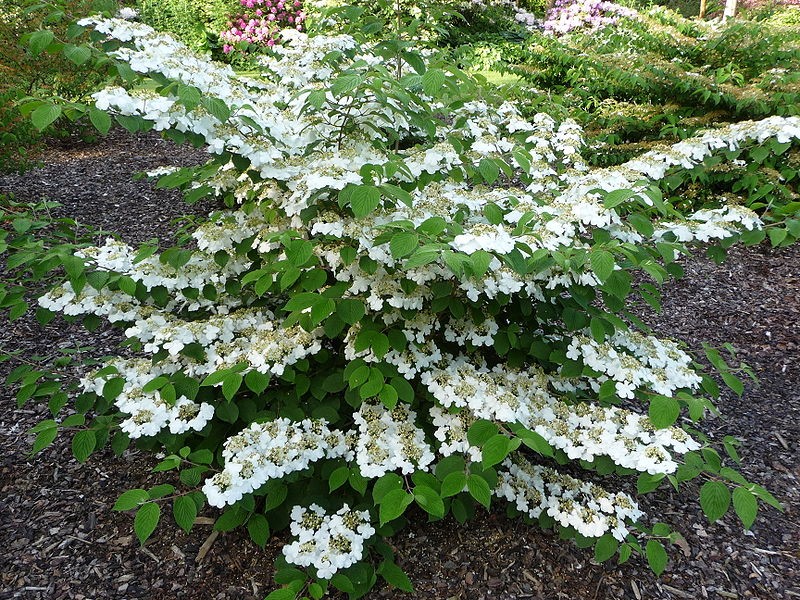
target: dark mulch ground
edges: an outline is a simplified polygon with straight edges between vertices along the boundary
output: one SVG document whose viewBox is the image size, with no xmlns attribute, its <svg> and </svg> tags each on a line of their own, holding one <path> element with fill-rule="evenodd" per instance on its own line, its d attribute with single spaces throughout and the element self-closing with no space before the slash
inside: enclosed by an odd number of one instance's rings
<svg viewBox="0 0 800 600">
<path fill-rule="evenodd" d="M 669 572 L 657 580 L 640 559 L 621 567 L 595 564 L 591 553 L 497 514 L 485 514 L 467 528 L 449 520 L 429 525 L 421 517 L 394 541 L 401 562 L 416 586 L 415 597 L 436 599 L 527 598 L 600 599 L 733 598 L 800 599 L 800 500 L 798 453 L 800 441 L 800 246 L 776 251 L 764 247 L 735 250 L 722 267 L 701 258 L 686 263 L 687 278 L 667 287 L 662 314 L 642 313 L 660 332 L 686 340 L 695 349 L 703 342 L 732 342 L 760 376 L 760 386 L 749 385 L 742 399 L 726 394 L 720 405 L 724 416 L 706 422 L 703 428 L 715 441 L 730 433 L 742 438 L 743 473 L 767 486 L 785 505 L 786 513 L 765 509 L 751 532 L 745 532 L 734 516 L 710 526 L 700 512 L 695 488 L 678 494 L 666 488 L 641 499 L 643 507 L 684 534 L 689 546 L 672 549 Z M 33 438 L 25 432 L 46 413 L 32 404 L 17 411 L 13 389 L 1 389 L 0 404 L 0 598 L 51 599 L 128 598 L 257 599 L 272 589 L 271 566 L 283 538 L 273 539 L 262 552 L 238 532 L 212 537 L 209 524 L 200 524 L 187 536 L 166 520 L 155 539 L 141 549 L 132 533 L 132 517 L 109 510 L 121 490 L 154 485 L 163 479 L 148 472 L 154 460 L 131 451 L 120 458 L 103 452 L 81 467 L 72 460 L 67 439 L 61 439 L 34 460 L 27 455 Z M 96 147 L 53 150 L 44 157 L 45 166 L 21 176 L 0 177 L 0 193 L 12 192 L 20 199 L 50 198 L 64 203 L 63 213 L 116 232 L 134 244 L 155 236 L 168 239 L 175 226 L 170 221 L 184 212 L 208 212 L 209 206 L 187 208 L 176 196 L 145 181 L 131 182 L 131 173 L 162 165 L 203 160 L 199 152 L 174 146 L 151 136 L 135 137 L 117 133 Z M 107 329 L 96 335 L 58 322 L 41 329 L 32 319 L 25 318 L 0 328 L 0 348 L 24 350 L 23 356 L 51 355 L 56 349 L 80 344 L 94 346 L 97 355 L 111 352 L 119 335 Z M 396 592 L 378 588 L 371 597 L 403 597 Z M 196 557 L 211 542 L 201 561 Z M 10 368 L 0 364 L 0 376 Z"/>
</svg>

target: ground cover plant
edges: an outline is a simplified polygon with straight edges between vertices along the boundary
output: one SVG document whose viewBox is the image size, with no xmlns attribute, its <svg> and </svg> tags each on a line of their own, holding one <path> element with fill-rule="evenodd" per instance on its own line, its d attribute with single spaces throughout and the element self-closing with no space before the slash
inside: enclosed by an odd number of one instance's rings
<svg viewBox="0 0 800 600">
<path fill-rule="evenodd" d="M 90 51 L 103 52 L 126 86 L 105 88 L 85 111 L 99 128 L 107 131 L 112 117 L 130 130 L 153 129 L 209 147 L 213 159 L 201 168 L 164 171 L 158 185 L 183 188 L 192 200 L 215 194 L 229 205 L 198 226 L 184 244 L 159 252 L 154 244 L 136 250 L 119 241 L 37 256 L 38 249 L 15 246 L 39 265 L 40 275 L 62 266 L 68 279 L 40 299 L 41 308 L 97 322 L 97 316 L 122 325 L 134 358 L 119 356 L 85 377 L 72 415 L 56 404 L 53 417 L 36 427 L 38 449 L 53 440 L 59 428 L 77 428 L 72 448 L 80 461 L 107 443 L 121 453 L 130 442 L 167 455 L 157 467 L 168 478 L 163 485 L 124 492 L 115 508 L 136 511 L 133 528 L 144 543 L 169 505 L 179 526 L 190 530 L 203 503 L 225 509 L 216 524 L 222 530 L 244 525 L 256 543 L 265 544 L 272 530 L 288 526 L 296 540 L 284 547 L 284 561 L 275 579 L 287 586 L 273 597 L 321 596 L 330 586 L 359 597 L 380 577 L 403 589 L 410 587 L 383 538 L 398 532 L 412 503 L 434 518 L 469 519 L 479 507 L 506 500 L 511 511 L 594 548 L 599 559 L 643 553 L 656 573 L 665 569 L 665 542 L 679 539 L 664 523 L 645 522 L 631 495 L 607 489 L 609 473 L 637 476 L 640 491 L 701 478 L 701 506 L 713 521 L 732 507 L 747 527 L 755 517 L 759 500 L 778 506 L 768 491 L 734 471 L 735 447 L 724 461 L 690 425 L 710 410 L 719 388 L 678 344 L 642 332 L 626 309 L 634 293 L 658 304 L 655 287 L 634 284 L 630 273 L 641 270 L 658 281 L 681 272 L 675 260 L 694 241 L 736 240 L 763 225 L 754 211 L 714 199 L 716 206 L 676 206 L 664 201 L 659 182 L 674 177 L 692 178 L 739 157 L 782 155 L 800 138 L 800 119 L 780 116 L 723 127 L 608 169 L 590 169 L 582 157 L 582 131 L 572 120 L 558 123 L 542 112 L 527 122 L 513 105 L 483 101 L 480 88 L 467 75 L 397 39 L 367 46 L 355 37 L 285 34 L 286 45 L 264 63 L 265 81 L 243 78 L 140 24 L 100 17 L 80 22 L 94 31 Z M 718 352 L 706 354 L 733 390 L 742 385 Z M 46 101 L 29 108 L 40 125 L 57 109 Z"/>
<path fill-rule="evenodd" d="M 607 21 L 567 21 L 572 29 L 550 27 L 545 35 L 532 33 L 523 45 L 503 47 L 508 69 L 537 86 L 562 94 L 568 93 L 571 105 L 579 110 L 597 113 L 597 124 L 613 128 L 612 121 L 654 120 L 646 127 L 658 131 L 670 116 L 707 118 L 694 128 L 719 121 L 761 117 L 772 114 L 795 114 L 797 105 L 798 32 L 796 28 L 770 25 L 764 21 L 730 21 L 726 24 L 687 19 L 663 7 L 616 16 L 614 26 L 601 26 Z M 629 102 L 639 106 L 640 110 L 626 115 L 626 106 Z"/>
</svg>

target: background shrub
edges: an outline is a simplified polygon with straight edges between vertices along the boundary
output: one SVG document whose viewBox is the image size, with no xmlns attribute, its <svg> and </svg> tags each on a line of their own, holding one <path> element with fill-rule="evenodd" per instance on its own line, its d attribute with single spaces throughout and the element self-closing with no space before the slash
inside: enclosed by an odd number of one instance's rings
<svg viewBox="0 0 800 600">
<path fill-rule="evenodd" d="M 37 77 L 37 68 L 18 41 L 25 29 L 22 14 L 21 2 L 12 0 L 0 6 L 0 171 L 12 170 L 23 168 L 29 157 L 29 153 L 40 144 L 41 139 L 36 130 L 29 121 L 20 114 L 16 106 L 17 101 L 33 92 Z"/>
<path fill-rule="evenodd" d="M 219 49 L 219 34 L 227 27 L 231 16 L 239 10 L 239 3 L 235 0 L 206 0 L 199 2 L 188 0 L 138 0 L 137 5 L 141 20 L 160 31 L 171 33 L 191 48 L 201 52 Z"/>
<path fill-rule="evenodd" d="M 84 70 L 80 67 L 87 58 L 81 53 L 71 53 L 73 45 L 69 24 L 73 20 L 90 13 L 93 7 L 88 0 L 59 0 L 53 3 L 59 10 L 47 15 L 36 9 L 25 10 L 33 3 L 28 0 L 7 0 L 0 8 L 0 170 L 17 170 L 29 165 L 32 153 L 41 146 L 46 135 L 64 138 L 72 136 L 93 137 L 94 129 L 86 129 L 83 122 L 73 122 L 70 117 L 76 118 L 78 114 L 67 111 L 62 112 L 66 117 L 49 124 L 43 131 L 37 130 L 20 110 L 19 104 L 31 97 L 57 97 L 66 103 L 86 101 L 91 93 L 97 89 L 103 79 L 97 72 Z M 30 44 L 31 34 L 46 25 L 54 33 L 53 44 L 60 46 L 61 52 L 50 54 L 46 62 L 37 56 L 43 49 Z"/>
</svg>

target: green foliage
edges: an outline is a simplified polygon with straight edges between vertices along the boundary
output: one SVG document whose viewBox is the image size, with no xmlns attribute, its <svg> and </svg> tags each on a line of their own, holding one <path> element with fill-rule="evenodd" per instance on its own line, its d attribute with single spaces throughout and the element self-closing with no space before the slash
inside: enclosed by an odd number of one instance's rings
<svg viewBox="0 0 800 600">
<path fill-rule="evenodd" d="M 81 29 L 70 24 L 76 19 L 99 10 L 97 3 L 89 0 L 53 0 L 41 3 L 30 0 L 7 0 L 0 8 L 0 170 L 20 170 L 30 163 L 31 153 L 40 148 L 46 135 L 62 138 L 78 137 L 92 140 L 94 129 L 77 120 L 81 113 L 66 106 L 62 109 L 30 103 L 33 97 L 59 97 L 62 103 L 84 103 L 103 81 L 103 75 L 95 69 L 86 69 L 93 53 L 78 40 Z M 49 60 L 41 60 L 45 53 Z M 33 121 L 27 117 L 35 113 Z"/>
<path fill-rule="evenodd" d="M 696 116 L 700 120 L 688 126 L 693 128 L 726 119 L 758 118 L 771 114 L 796 114 L 798 103 L 797 85 L 800 62 L 799 36 L 797 31 L 761 22 L 734 21 L 722 28 L 710 28 L 702 23 L 681 18 L 671 11 L 661 9 L 643 13 L 642 19 L 626 20 L 616 26 L 584 34 L 573 34 L 559 38 L 534 34 L 524 44 L 504 49 L 505 67 L 536 86 L 565 95 L 575 110 L 584 112 L 584 122 L 592 128 L 602 128 L 610 135 L 616 131 L 643 131 L 637 137 L 617 136 L 615 143 L 633 141 L 658 132 L 670 115 L 683 119 Z"/>
<path fill-rule="evenodd" d="M 158 30 L 173 34 L 195 51 L 202 52 L 219 49 L 218 36 L 226 27 L 229 19 L 241 6 L 236 0 L 205 0 L 201 2 L 189 0 L 136 0 L 141 20 Z"/>
</svg>

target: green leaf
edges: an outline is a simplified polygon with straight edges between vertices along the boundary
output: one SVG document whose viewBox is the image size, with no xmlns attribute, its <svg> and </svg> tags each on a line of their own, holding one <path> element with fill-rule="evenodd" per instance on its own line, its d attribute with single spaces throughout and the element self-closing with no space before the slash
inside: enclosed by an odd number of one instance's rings
<svg viewBox="0 0 800 600">
<path fill-rule="evenodd" d="M 518 436 L 526 446 L 544 456 L 552 457 L 554 453 L 552 448 L 543 436 L 533 431 L 525 430 L 517 433 Z"/>
<path fill-rule="evenodd" d="M 350 594 L 356 592 L 353 584 L 347 576 L 340 572 L 335 574 L 334 574 L 330 581 L 333 586 L 337 589 L 343 592 Z"/>
<path fill-rule="evenodd" d="M 430 69 L 422 75 L 421 81 L 424 92 L 429 96 L 433 96 L 434 97 L 438 95 L 445 81 L 445 75 L 443 71 L 439 69 Z"/>
<path fill-rule="evenodd" d="M 190 111 L 200 104 L 201 98 L 202 98 L 199 90 L 193 86 L 179 84 L 177 95 L 180 102 Z"/>
<path fill-rule="evenodd" d="M 510 451 L 510 441 L 505 435 L 499 434 L 495 434 L 484 443 L 481 448 L 482 454 L 482 464 L 484 468 L 488 468 L 503 461 Z"/>
<path fill-rule="evenodd" d="M 384 384 L 379 393 L 379 397 L 383 405 L 390 409 L 394 409 L 397 404 L 399 397 L 398 393 L 395 389 L 391 384 Z"/>
<path fill-rule="evenodd" d="M 179 496 L 173 500 L 173 516 L 178 526 L 187 533 L 191 530 L 197 515 L 197 503 L 189 496 Z"/>
<path fill-rule="evenodd" d="M 35 127 L 41 131 L 43 130 L 51 124 L 62 114 L 62 110 L 61 106 L 49 104 L 46 104 L 39 107 L 31 113 L 31 121 Z"/>
<path fill-rule="evenodd" d="M 734 509 L 744 525 L 746 529 L 750 529 L 754 522 L 758 511 L 758 503 L 756 498 L 753 493 L 743 487 L 739 486 L 734 489 L 733 494 L 733 503 Z"/>
<path fill-rule="evenodd" d="M 474 422 L 470 427 L 467 433 L 467 439 L 471 445 L 480 447 L 490 438 L 496 434 L 498 430 L 496 425 L 490 421 L 481 419 Z"/>
<path fill-rule="evenodd" d="M 311 597 L 315 600 L 321 600 L 326 592 L 320 584 L 316 582 L 308 584 L 308 592 Z"/>
<path fill-rule="evenodd" d="M 203 467 L 193 467 L 180 471 L 179 477 L 182 483 L 188 487 L 193 487 L 198 486 L 205 470 Z"/>
<path fill-rule="evenodd" d="M 606 208 L 613 208 L 628 200 L 637 194 L 631 190 L 615 190 L 606 194 L 604 198 L 603 203 Z"/>
<path fill-rule="evenodd" d="M 646 547 L 646 554 L 648 563 L 652 571 L 658 576 L 665 570 L 668 559 L 667 553 L 663 545 L 658 540 L 648 540 Z"/>
<path fill-rule="evenodd" d="M 247 523 L 247 527 L 250 537 L 259 547 L 264 548 L 270 536 L 270 529 L 268 520 L 264 515 L 258 514 L 252 514 Z"/>
<path fill-rule="evenodd" d="M 313 255 L 314 247 L 308 240 L 292 240 L 285 247 L 287 257 L 292 265 L 298 267 L 303 267 Z"/>
<path fill-rule="evenodd" d="M 270 376 L 255 370 L 250 370 L 245 376 L 245 383 L 248 388 L 256 394 L 260 394 L 268 387 L 270 380 Z"/>
<path fill-rule="evenodd" d="M 63 52 L 66 58 L 77 65 L 81 65 L 87 61 L 91 56 L 91 50 L 87 47 L 68 44 L 64 47 Z"/>
<path fill-rule="evenodd" d="M 401 489 L 393 489 L 385 494 L 380 501 L 379 517 L 381 526 L 401 516 L 410 503 L 414 500 L 414 496 Z"/>
<path fill-rule="evenodd" d="M 384 579 L 389 584 L 403 591 L 410 593 L 414 591 L 412 583 L 405 572 L 393 562 L 386 559 L 378 568 L 378 572 Z"/>
<path fill-rule="evenodd" d="M 116 114 L 114 117 L 117 122 L 124 128 L 131 133 L 135 133 L 143 129 L 145 122 L 143 118 L 136 115 L 130 116 L 126 115 Z"/>
<path fill-rule="evenodd" d="M 230 531 L 241 525 L 249 514 L 238 505 L 233 505 L 220 515 L 214 523 L 214 530 L 221 531 Z"/>
<path fill-rule="evenodd" d="M 330 475 L 328 479 L 329 485 L 329 491 L 332 492 L 346 483 L 349 477 L 350 469 L 345 465 L 334 470 Z"/>
<path fill-rule="evenodd" d="M 666 428 L 673 425 L 677 419 L 680 411 L 680 405 L 676 399 L 658 395 L 653 397 L 650 402 L 649 409 L 649 417 L 654 426 L 658 429 Z"/>
<path fill-rule="evenodd" d="M 97 440 L 94 430 L 82 430 L 75 433 L 72 442 L 72 452 L 76 459 L 81 463 L 86 461 L 95 448 Z"/>
<path fill-rule="evenodd" d="M 112 401 L 117 398 L 122 391 L 124 386 L 125 380 L 119 377 L 115 377 L 106 381 L 103 387 L 102 392 L 103 397 L 107 400 Z"/>
<path fill-rule="evenodd" d="M 181 458 L 175 455 L 171 455 L 164 459 L 157 465 L 151 470 L 154 472 L 161 472 L 178 468 L 181 463 Z"/>
<path fill-rule="evenodd" d="M 78 427 L 84 425 L 85 421 L 85 415 L 77 413 L 79 414 L 73 414 L 64 419 L 61 423 L 61 427 Z"/>
<path fill-rule="evenodd" d="M 606 335 L 606 331 L 602 320 L 598 318 L 593 317 L 590 322 L 590 328 L 592 335 L 593 339 L 599 343 L 604 343 Z M 607 380 L 603 385 L 610 382 L 613 387 L 613 380 Z"/>
<path fill-rule="evenodd" d="M 28 42 L 28 46 L 33 55 L 38 55 L 43 51 L 54 41 L 55 37 L 54 32 L 47 30 L 38 30 L 32 34 Z"/>
<path fill-rule="evenodd" d="M 140 506 L 137 512 L 134 521 L 134 530 L 142 546 L 153 532 L 157 525 L 160 518 L 161 511 L 159 505 L 153 502 L 148 502 Z"/>
<path fill-rule="evenodd" d="M 786 238 L 788 234 L 788 230 L 781 228 L 770 228 L 768 231 L 768 235 L 772 246 L 775 247 L 781 244 Z"/>
<path fill-rule="evenodd" d="M 296 591 L 293 586 L 289 586 L 280 588 L 270 593 L 264 600 L 295 600 L 298 595 L 297 589 Z"/>
<path fill-rule="evenodd" d="M 285 310 L 293 312 L 296 311 L 301 311 L 312 307 L 319 302 L 321 298 L 320 294 L 309 292 L 304 292 L 295 295 L 286 303 Z"/>
<path fill-rule="evenodd" d="M 222 383 L 222 388 L 223 396 L 230 402 L 240 388 L 244 378 L 240 373 L 228 373 Z"/>
<path fill-rule="evenodd" d="M 413 491 L 415 499 L 418 505 L 431 515 L 437 518 L 443 518 L 445 510 L 442 499 L 434 489 L 424 485 L 417 485 Z"/>
<path fill-rule="evenodd" d="M 187 458 L 191 461 L 195 463 L 202 464 L 209 464 L 213 462 L 213 454 L 210 450 L 206 449 L 201 449 L 190 453 Z"/>
<path fill-rule="evenodd" d="M 364 304 L 360 299 L 351 298 L 341 300 L 337 303 L 336 312 L 339 317 L 347 324 L 352 325 L 358 322 L 362 319 L 366 312 Z"/>
<path fill-rule="evenodd" d="M 373 186 L 361 185 L 354 188 L 350 196 L 350 202 L 354 215 L 358 218 L 364 217 L 371 213 L 380 203 L 381 199 L 381 195 L 379 190 Z"/>
<path fill-rule="evenodd" d="M 723 516 L 727 511 L 731 502 L 731 495 L 729 489 L 725 484 L 715 481 L 708 481 L 702 487 L 700 491 L 700 503 L 704 513 L 710 522 L 714 522 Z"/>
<path fill-rule="evenodd" d="M 494 255 L 483 250 L 478 250 L 470 255 L 470 262 L 473 273 L 476 277 L 483 277 L 488 270 L 492 260 L 494 259 Z"/>
<path fill-rule="evenodd" d="M 441 497 L 448 497 L 456 495 L 462 492 L 467 483 L 467 477 L 464 472 L 456 471 L 457 472 L 452 472 L 445 476 L 441 485 Z"/>
<path fill-rule="evenodd" d="M 499 175 L 499 168 L 493 159 L 486 158 L 482 158 L 479 164 L 479 171 L 486 183 L 490 185 L 496 181 Z"/>
<path fill-rule="evenodd" d="M 722 372 L 721 376 L 725 384 L 736 394 L 741 397 L 744 391 L 744 386 L 742 382 L 739 378 L 728 372 Z"/>
<path fill-rule="evenodd" d="M 613 556 L 617 551 L 619 544 L 617 540 L 610 534 L 605 534 L 596 541 L 595 546 L 595 559 L 599 562 L 604 562 Z"/>
<path fill-rule="evenodd" d="M 375 503 L 379 504 L 384 496 L 390 491 L 403 488 L 404 480 L 398 474 L 391 472 L 389 472 L 380 477 L 374 484 L 372 496 Z"/>
<path fill-rule="evenodd" d="M 593 250 L 589 255 L 590 263 L 592 270 L 599 279 L 601 283 L 605 283 L 614 271 L 615 262 L 612 254 L 605 250 Z"/>
<path fill-rule="evenodd" d="M 332 83 L 330 90 L 333 95 L 339 97 L 349 93 L 357 88 L 363 81 L 361 76 L 356 74 L 347 74 L 339 77 Z"/>
<path fill-rule="evenodd" d="M 664 474 L 657 474 L 641 473 L 637 480 L 637 493 L 642 494 L 648 493 L 658 488 L 661 482 L 664 478 Z"/>
<path fill-rule="evenodd" d="M 488 484 L 484 478 L 474 474 L 470 474 L 467 480 L 467 487 L 470 494 L 474 499 L 488 509 L 490 507 L 491 499 L 491 492 Z"/>
<path fill-rule="evenodd" d="M 132 509 L 149 500 L 149 495 L 147 491 L 143 489 L 133 489 L 127 491 L 120 495 L 113 507 L 113 511 L 124 511 Z"/>
<path fill-rule="evenodd" d="M 306 101 L 309 105 L 317 109 L 321 108 L 324 103 L 326 98 L 326 94 L 325 90 L 315 90 L 307 95 Z"/>
<path fill-rule="evenodd" d="M 393 258 L 397 259 L 408 255 L 418 248 L 419 244 L 419 235 L 413 232 L 401 232 L 394 235 L 390 241 L 390 251 Z"/>
<path fill-rule="evenodd" d="M 58 430 L 54 427 L 45 429 L 39 432 L 36 437 L 32 449 L 32 453 L 37 453 L 52 443 L 57 436 Z"/>
<path fill-rule="evenodd" d="M 750 489 L 763 501 L 781 512 L 784 512 L 784 509 L 780 502 L 766 489 L 761 486 L 757 485 L 751 485 Z"/>
<path fill-rule="evenodd" d="M 384 386 L 384 379 L 380 370 L 374 367 L 370 368 L 370 375 L 367 381 L 363 384 L 359 390 L 360 399 L 366 399 L 378 395 Z"/>
<path fill-rule="evenodd" d="M 650 218 L 641 213 L 633 213 L 627 216 L 628 221 L 638 233 L 648 238 L 652 236 L 654 232 L 654 227 Z"/>
<path fill-rule="evenodd" d="M 348 382 L 351 389 L 354 389 L 359 387 L 367 381 L 370 375 L 370 367 L 366 365 L 361 365 L 354 370 L 350 375 L 348 379 Z"/>
<path fill-rule="evenodd" d="M 217 98 L 210 98 L 204 97 L 201 102 L 201 103 L 206 110 L 221 122 L 225 122 L 230 117 L 231 111 L 225 102 Z"/>
<path fill-rule="evenodd" d="M 164 386 L 169 383 L 169 379 L 164 376 L 157 376 L 142 386 L 142 391 L 146 393 L 153 392 L 160 389 Z"/>
</svg>

